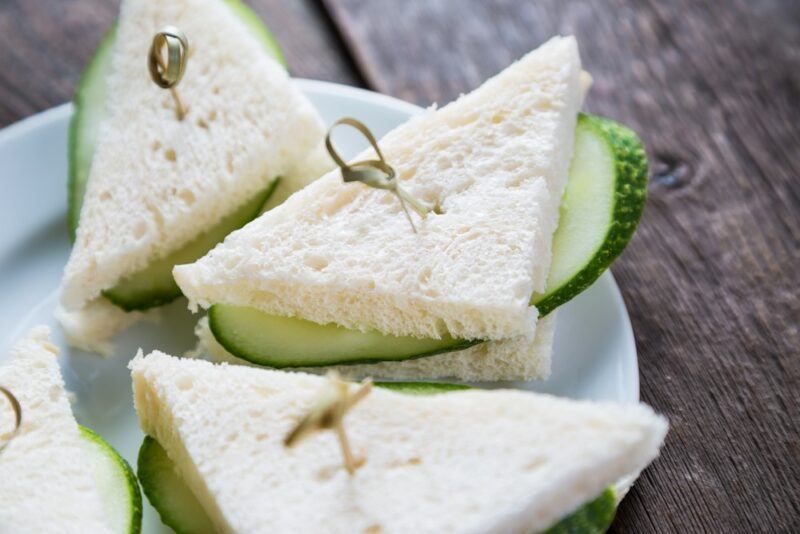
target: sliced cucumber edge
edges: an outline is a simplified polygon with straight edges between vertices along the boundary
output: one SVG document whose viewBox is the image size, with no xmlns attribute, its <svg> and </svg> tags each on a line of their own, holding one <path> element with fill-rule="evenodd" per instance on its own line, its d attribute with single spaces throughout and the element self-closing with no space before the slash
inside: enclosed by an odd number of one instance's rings
<svg viewBox="0 0 800 534">
<path fill-rule="evenodd" d="M 190 488 L 181 479 L 162 445 L 153 437 L 146 435 L 140 447 L 137 459 L 137 470 L 143 491 L 148 500 L 157 513 L 161 522 L 179 534 L 210 534 L 215 532 L 212 522 Z M 171 502 L 162 498 L 158 483 L 163 480 L 160 470 L 171 468 L 171 472 L 165 476 L 172 479 L 172 485 L 177 494 Z M 190 504 L 191 509 L 189 521 L 180 516 L 187 513 L 180 505 L 175 506 L 176 501 Z"/>
<path fill-rule="evenodd" d="M 80 147 L 78 143 L 85 118 L 84 107 L 90 105 L 86 100 L 88 90 L 91 86 L 91 80 L 97 75 L 97 71 L 107 58 L 106 54 L 110 54 L 116 35 L 117 25 L 115 21 L 110 26 L 100 41 L 87 66 L 84 70 L 78 82 L 73 104 L 73 112 L 69 121 L 68 134 L 68 177 L 67 186 L 68 208 L 67 218 L 69 234 L 71 242 L 75 241 L 88 175 L 81 179 L 79 165 L 80 161 L 79 154 Z M 83 184 L 79 184 L 82 179 Z"/>
<path fill-rule="evenodd" d="M 578 119 L 580 127 L 589 128 L 598 133 L 613 155 L 614 192 L 612 209 L 607 231 L 602 242 L 583 266 L 567 280 L 555 288 L 548 288 L 542 295 L 534 295 L 531 302 L 537 309 L 541 318 L 577 296 L 594 283 L 610 266 L 625 249 L 633 236 L 643 213 L 647 194 L 648 161 L 642 142 L 634 131 L 625 125 L 608 118 L 580 113 Z"/>
<path fill-rule="evenodd" d="M 133 470 L 126 460 L 106 441 L 98 434 L 92 430 L 82 425 L 78 425 L 81 438 L 88 442 L 94 447 L 99 447 L 106 456 L 112 460 L 119 469 L 123 476 L 126 482 L 126 488 L 130 503 L 130 527 L 128 531 L 129 534 L 137 534 L 141 532 L 141 528 L 143 508 L 141 489 L 137 478 Z"/>
<path fill-rule="evenodd" d="M 458 351 L 483 342 L 483 340 L 465 340 L 455 339 L 453 344 L 446 347 L 423 352 L 398 359 L 383 359 L 361 358 L 344 361 L 340 360 L 322 360 L 314 362 L 300 361 L 275 361 L 274 357 L 261 355 L 257 356 L 242 347 L 229 336 L 225 335 L 225 329 L 220 327 L 220 321 L 219 314 L 225 313 L 229 309 L 238 307 L 218 304 L 211 306 L 208 311 L 209 328 L 217 342 L 227 351 L 238 358 L 262 366 L 266 366 L 277 369 L 294 368 L 304 368 L 323 367 L 333 365 L 343 365 L 373 364 L 383 361 L 403 361 L 421 358 L 449 352 Z M 387 343 L 391 343 L 392 336 L 386 335 Z"/>
<path fill-rule="evenodd" d="M 618 502 L 616 492 L 613 486 L 609 486 L 598 497 L 585 503 L 552 526 L 545 530 L 543 534 L 605 534 L 615 519 Z"/>
<path fill-rule="evenodd" d="M 139 292 L 131 296 L 126 296 L 125 285 L 132 278 L 140 277 L 155 266 L 151 264 L 144 269 L 122 280 L 113 288 L 103 291 L 102 295 L 113 304 L 127 312 L 138 311 L 143 311 L 168 304 L 182 296 L 182 292 L 173 278 L 170 286 L 162 291 L 156 289 L 146 293 Z M 206 232 L 197 236 L 190 242 L 168 254 L 165 258 L 176 255 L 180 255 L 191 248 L 195 247 L 210 234 L 220 233 L 220 226 L 229 224 L 231 229 L 226 235 L 240 228 L 257 217 L 274 192 L 281 178 L 277 177 L 263 190 L 258 193 L 254 198 L 248 200 L 231 213 L 224 217 L 217 225 Z M 210 249 L 203 246 L 202 251 L 195 255 L 194 262 L 207 253 Z M 237 217 L 238 211 L 246 211 L 241 217 Z M 246 210 L 251 204 L 254 209 Z M 218 241 L 210 247 L 212 248 L 217 245 Z M 238 221 L 231 224 L 231 220 Z"/>
</svg>

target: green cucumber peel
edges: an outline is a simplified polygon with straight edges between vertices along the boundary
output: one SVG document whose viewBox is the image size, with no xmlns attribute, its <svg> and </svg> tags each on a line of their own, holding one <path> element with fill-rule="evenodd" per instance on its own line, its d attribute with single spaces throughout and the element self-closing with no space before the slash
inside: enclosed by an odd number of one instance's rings
<svg viewBox="0 0 800 534">
<path fill-rule="evenodd" d="M 540 316 L 544 316 L 578 295 L 595 282 L 624 250 L 635 232 L 646 202 L 648 166 L 645 150 L 636 133 L 625 125 L 603 117 L 580 114 L 576 130 L 575 153 L 570 170 L 570 176 L 562 199 L 559 225 L 553 237 L 551 266 L 545 292 L 531 298 L 531 304 L 536 305 Z"/>
<path fill-rule="evenodd" d="M 183 294 L 172 276 L 172 270 L 175 265 L 191 263 L 202 257 L 229 234 L 256 217 L 277 186 L 280 178 L 276 178 L 263 190 L 232 213 L 224 217 L 210 230 L 196 237 L 188 243 L 164 257 L 153 261 L 142 270 L 120 281 L 113 288 L 103 291 L 103 296 L 117 306 L 126 311 L 145 310 L 170 303 Z"/>
<path fill-rule="evenodd" d="M 99 132 L 99 127 L 104 114 L 107 94 L 105 79 L 106 73 L 110 71 L 113 45 L 116 35 L 117 26 L 114 22 L 105 34 L 79 80 L 73 104 L 74 110 L 70 120 L 68 134 L 68 228 L 71 241 L 75 239 L 93 155 Z"/>
<path fill-rule="evenodd" d="M 141 531 L 142 513 L 142 497 L 138 481 L 129 464 L 103 438 L 93 431 L 79 424 L 79 432 L 91 460 L 91 465 L 96 485 L 100 491 L 102 502 L 111 521 L 113 530 L 121 534 L 137 534 Z"/>
<path fill-rule="evenodd" d="M 375 331 L 361 332 L 332 324 L 322 325 L 301 319 L 270 315 L 253 308 L 217 304 L 211 307 L 208 314 L 209 326 L 216 340 L 226 350 L 237 357 L 255 364 L 278 368 L 315 367 L 334 365 L 350 365 L 383 361 L 398 361 L 424 357 L 467 348 L 482 341 L 456 339 L 447 336 L 437 340 L 386 335 Z"/>
<path fill-rule="evenodd" d="M 604 534 L 610 527 L 616 514 L 617 502 L 616 492 L 612 487 L 608 487 L 595 499 L 585 504 L 550 528 L 546 530 L 544 534 Z"/>
</svg>

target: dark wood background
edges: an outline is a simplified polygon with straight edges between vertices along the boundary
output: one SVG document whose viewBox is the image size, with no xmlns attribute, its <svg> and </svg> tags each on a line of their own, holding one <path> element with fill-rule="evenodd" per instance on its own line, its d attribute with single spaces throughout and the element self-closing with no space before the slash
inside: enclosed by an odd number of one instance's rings
<svg viewBox="0 0 800 534">
<path fill-rule="evenodd" d="M 800 2 L 796 0 L 686 0 L 540 1 L 502 0 L 251 0 L 252 4 L 274 31 L 295 75 L 363 86 L 421 104 L 445 102 L 470 89 L 555 33 L 575 33 L 580 40 L 584 64 L 596 79 L 587 108 L 628 123 L 643 135 L 651 158 L 650 198 L 640 231 L 614 269 L 631 314 L 639 348 L 642 399 L 670 418 L 671 430 L 661 457 L 646 471 L 620 509 L 613 532 L 800 532 L 800 211 Z M 0 0 L 0 127 L 71 98 L 77 77 L 116 11 L 115 0 Z"/>
</svg>

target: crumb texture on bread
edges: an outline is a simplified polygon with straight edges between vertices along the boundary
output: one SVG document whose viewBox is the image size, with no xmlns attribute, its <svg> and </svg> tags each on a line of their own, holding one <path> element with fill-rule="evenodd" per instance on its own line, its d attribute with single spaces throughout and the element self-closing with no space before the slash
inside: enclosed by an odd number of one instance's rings
<svg viewBox="0 0 800 534">
<path fill-rule="evenodd" d="M 580 59 L 575 38 L 555 38 L 515 63 L 476 90 L 441 109 L 417 116 L 386 135 L 379 144 L 388 162 L 395 167 L 402 187 L 425 203 L 440 204 L 443 214 L 429 214 L 424 221 L 413 213 L 418 233 L 413 232 L 394 194 L 357 183 L 344 184 L 337 168 L 232 235 L 197 263 L 175 267 L 174 277 L 194 307 L 222 303 L 255 307 L 269 313 L 396 335 L 438 338 L 445 333 L 464 339 L 501 339 L 525 335 L 535 322 L 529 311 L 530 295 L 544 288 L 550 259 L 550 247 L 572 151 L 576 115 L 582 100 Z M 355 159 L 375 157 L 367 151 Z"/>
<path fill-rule="evenodd" d="M 325 126 L 309 101 L 297 89 L 282 66 L 275 61 L 232 10 L 222 0 L 123 0 L 108 85 L 107 116 L 102 125 L 91 169 L 75 244 L 64 274 L 62 301 L 69 308 L 79 308 L 128 275 L 133 274 L 209 229 L 264 188 L 276 177 L 286 174 L 322 141 Z M 178 121 L 170 92 L 156 87 L 146 69 L 147 53 L 154 33 L 169 23 L 185 31 L 189 41 L 188 64 L 177 91 L 188 109 L 185 119 Z"/>
<path fill-rule="evenodd" d="M 469 390 L 430 396 L 410 396 L 376 388 L 346 416 L 345 425 L 352 449 L 366 460 L 351 478 L 346 472 L 335 436 L 329 432 L 317 433 L 290 450 L 285 448 L 282 439 L 315 402 L 326 381 L 323 377 L 175 358 L 157 351 L 145 357 L 140 354 L 131 363 L 136 407 L 143 430 L 160 442 L 220 532 L 265 532 L 537 532 L 548 527 L 628 473 L 637 472 L 655 458 L 666 432 L 666 422 L 646 406 L 580 402 L 514 390 Z"/>
<path fill-rule="evenodd" d="M 322 373 L 334 368 L 347 377 L 370 377 L 388 379 L 415 380 L 453 379 L 463 381 L 486 381 L 546 379 L 550 374 L 552 352 L 556 321 L 556 311 L 538 321 L 533 338 L 519 337 L 506 340 L 488 341 L 463 350 L 403 361 L 329 367 L 294 369 L 305 372 Z M 198 323 L 195 330 L 199 346 L 190 354 L 194 357 L 209 356 L 213 361 L 245 365 L 252 364 L 234 356 L 218 343 L 209 327 L 208 320 L 205 316 Z"/>
<path fill-rule="evenodd" d="M 17 533 L 27 532 L 104 533 L 111 532 L 99 492 L 92 475 L 92 471 L 77 424 L 73 416 L 57 362 L 58 349 L 49 341 L 49 330 L 43 326 L 34 329 L 11 349 L 9 358 L 0 368 L 0 384 L 10 390 L 20 402 L 23 412 L 21 429 L 0 454 L 0 532 Z M 0 395 L 0 443 L 6 443 L 13 425 L 13 416 L 5 398 Z"/>
</svg>

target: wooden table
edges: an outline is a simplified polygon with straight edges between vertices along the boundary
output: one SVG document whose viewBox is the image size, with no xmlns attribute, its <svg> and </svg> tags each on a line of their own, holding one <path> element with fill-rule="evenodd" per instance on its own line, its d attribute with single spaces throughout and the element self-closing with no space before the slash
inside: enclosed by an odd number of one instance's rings
<svg viewBox="0 0 800 534">
<path fill-rule="evenodd" d="M 605 2 L 496 0 L 252 0 L 253 5 L 276 33 L 295 75 L 360 85 L 418 103 L 445 102 L 473 87 L 555 33 L 575 33 L 580 40 L 584 64 L 596 80 L 588 101 L 589 110 L 627 122 L 640 132 L 648 148 L 652 166 L 648 206 L 637 237 L 613 268 L 632 317 L 639 349 L 642 399 L 670 418 L 671 430 L 661 457 L 648 469 L 620 508 L 614 532 L 800 532 L 800 274 L 800 3 L 796 0 L 657 1 L 617 0 Z M 0 127 L 70 99 L 81 69 L 116 12 L 116 3 L 108 0 L 0 0 Z"/>
</svg>

